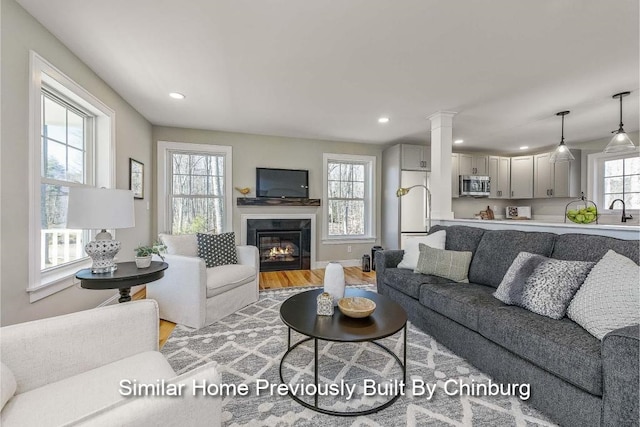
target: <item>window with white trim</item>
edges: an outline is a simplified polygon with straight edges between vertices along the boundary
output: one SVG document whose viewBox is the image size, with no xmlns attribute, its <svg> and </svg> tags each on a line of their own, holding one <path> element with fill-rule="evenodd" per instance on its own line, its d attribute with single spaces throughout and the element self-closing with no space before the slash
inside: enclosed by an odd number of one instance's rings
<svg viewBox="0 0 640 427">
<path fill-rule="evenodd" d="M 231 219 L 231 147 L 198 144 L 159 142 L 158 156 L 160 192 L 159 203 L 159 219 L 160 229 L 173 234 L 191 234 L 199 232 L 208 232 L 219 233 L 232 230 Z"/>
<path fill-rule="evenodd" d="M 597 153 L 588 155 L 589 175 L 589 195 L 600 208 L 601 213 L 606 213 L 614 199 L 620 199 L 624 201 L 627 210 L 640 210 L 640 158 L 638 150 L 626 153 Z M 621 210 L 623 205 L 617 202 L 614 210 Z"/>
<path fill-rule="evenodd" d="M 325 241 L 333 241 L 371 240 L 375 239 L 375 228 L 373 211 L 375 207 L 374 192 L 375 156 L 368 156 L 324 153 L 324 194 L 326 202 L 324 206 L 324 214 L 323 237 Z"/>
<path fill-rule="evenodd" d="M 30 126 L 29 130 L 30 146 L 29 170 L 32 178 L 29 190 L 30 209 L 29 248 L 29 282 L 27 288 L 31 303 L 73 285 L 73 278 L 78 269 L 90 266 L 91 262 L 84 250 L 84 244 L 91 238 L 89 230 L 73 230 L 65 228 L 69 188 L 73 186 L 95 186 L 114 188 L 114 111 L 92 95 L 39 55 L 32 51 L 30 55 L 30 70 L 31 76 L 29 90 Z"/>
</svg>

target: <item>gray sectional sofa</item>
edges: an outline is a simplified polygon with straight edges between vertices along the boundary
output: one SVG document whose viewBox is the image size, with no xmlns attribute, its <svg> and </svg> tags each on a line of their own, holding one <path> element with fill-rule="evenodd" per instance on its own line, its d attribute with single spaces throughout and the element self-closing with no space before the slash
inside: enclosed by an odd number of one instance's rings
<svg viewBox="0 0 640 427">
<path fill-rule="evenodd" d="M 508 383 L 530 383 L 531 395 L 528 402 L 560 424 L 567 426 L 637 426 L 639 422 L 639 362 L 640 332 L 637 324 L 608 333 L 601 342 L 567 317 L 557 320 L 535 314 L 519 307 L 505 305 L 492 296 L 512 262 L 522 250 L 557 259 L 597 262 L 609 249 L 640 263 L 639 242 L 585 234 L 558 234 L 507 230 L 492 230 L 463 226 L 435 226 L 430 231 L 446 230 L 446 250 L 474 252 L 469 271 L 469 283 L 454 283 L 444 278 L 416 273 L 410 270 L 396 268 L 403 255 L 401 250 L 378 251 L 375 259 L 378 291 L 404 306 L 412 323 L 499 382 Z"/>
</svg>

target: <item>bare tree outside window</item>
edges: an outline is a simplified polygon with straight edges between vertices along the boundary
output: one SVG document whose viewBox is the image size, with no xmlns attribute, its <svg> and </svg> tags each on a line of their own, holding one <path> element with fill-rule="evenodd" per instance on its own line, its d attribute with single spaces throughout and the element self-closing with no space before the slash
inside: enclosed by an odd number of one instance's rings
<svg viewBox="0 0 640 427">
<path fill-rule="evenodd" d="M 366 228 L 365 218 L 365 163 L 347 162 L 329 161 L 327 165 L 328 193 L 328 236 L 364 236 Z"/>
<path fill-rule="evenodd" d="M 173 234 L 192 234 L 198 232 L 210 232 L 219 233 L 223 232 L 224 210 L 224 156 L 204 153 L 191 153 L 169 152 L 171 165 L 169 203 L 171 230 Z"/>
<path fill-rule="evenodd" d="M 605 208 L 609 206 L 613 200 L 618 199 L 624 200 L 627 209 L 640 209 L 640 157 L 625 158 L 612 160 L 608 160 L 604 162 L 604 204 Z"/>
</svg>

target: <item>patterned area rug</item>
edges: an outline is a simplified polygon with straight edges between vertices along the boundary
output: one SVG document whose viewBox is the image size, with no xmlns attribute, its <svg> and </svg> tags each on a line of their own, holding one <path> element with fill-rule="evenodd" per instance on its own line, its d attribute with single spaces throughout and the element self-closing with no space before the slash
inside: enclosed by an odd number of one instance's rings
<svg viewBox="0 0 640 427">
<path fill-rule="evenodd" d="M 513 390 L 513 396 L 489 395 L 448 394 L 460 389 L 460 385 L 492 384 L 490 379 L 464 360 L 451 352 L 414 326 L 408 324 L 407 383 L 403 395 L 389 407 L 374 414 L 355 417 L 338 417 L 322 414 L 303 407 L 287 396 L 261 388 L 280 384 L 279 363 L 287 347 L 287 328 L 279 318 L 279 304 L 294 294 L 311 288 L 289 288 L 261 292 L 259 301 L 208 327 L 196 331 L 177 325 L 162 351 L 178 375 L 210 361 L 218 362 L 223 383 L 249 385 L 250 395 L 223 397 L 223 426 L 349 426 L 353 425 L 378 426 L 421 425 L 450 426 L 549 426 L 554 424 L 519 398 L 523 391 Z M 361 411 L 386 402 L 391 394 L 398 390 L 401 370 L 393 358 L 373 344 L 331 343 L 319 341 L 320 383 L 341 385 L 337 396 L 319 396 L 320 407 L 341 411 Z M 291 385 L 313 385 L 313 346 L 311 341 L 300 346 L 287 357 L 282 376 Z M 402 357 L 402 332 L 379 341 Z M 306 337 L 292 332 L 292 344 Z M 343 385 L 356 386 L 350 396 Z M 363 289 L 376 291 L 371 285 L 356 285 Z M 312 403 L 312 396 L 302 396 L 303 400 Z M 429 397 L 429 386 L 436 391 Z"/>
</svg>

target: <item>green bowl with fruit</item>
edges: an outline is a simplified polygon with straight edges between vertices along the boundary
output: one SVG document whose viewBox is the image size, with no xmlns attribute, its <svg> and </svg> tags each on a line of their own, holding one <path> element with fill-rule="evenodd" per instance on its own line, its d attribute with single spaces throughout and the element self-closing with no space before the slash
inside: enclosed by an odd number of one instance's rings
<svg viewBox="0 0 640 427">
<path fill-rule="evenodd" d="M 590 206 L 578 210 L 574 209 L 570 209 L 566 211 L 566 217 L 571 221 L 578 224 L 587 224 L 592 223 L 596 221 L 598 215 L 596 206 Z"/>
</svg>

